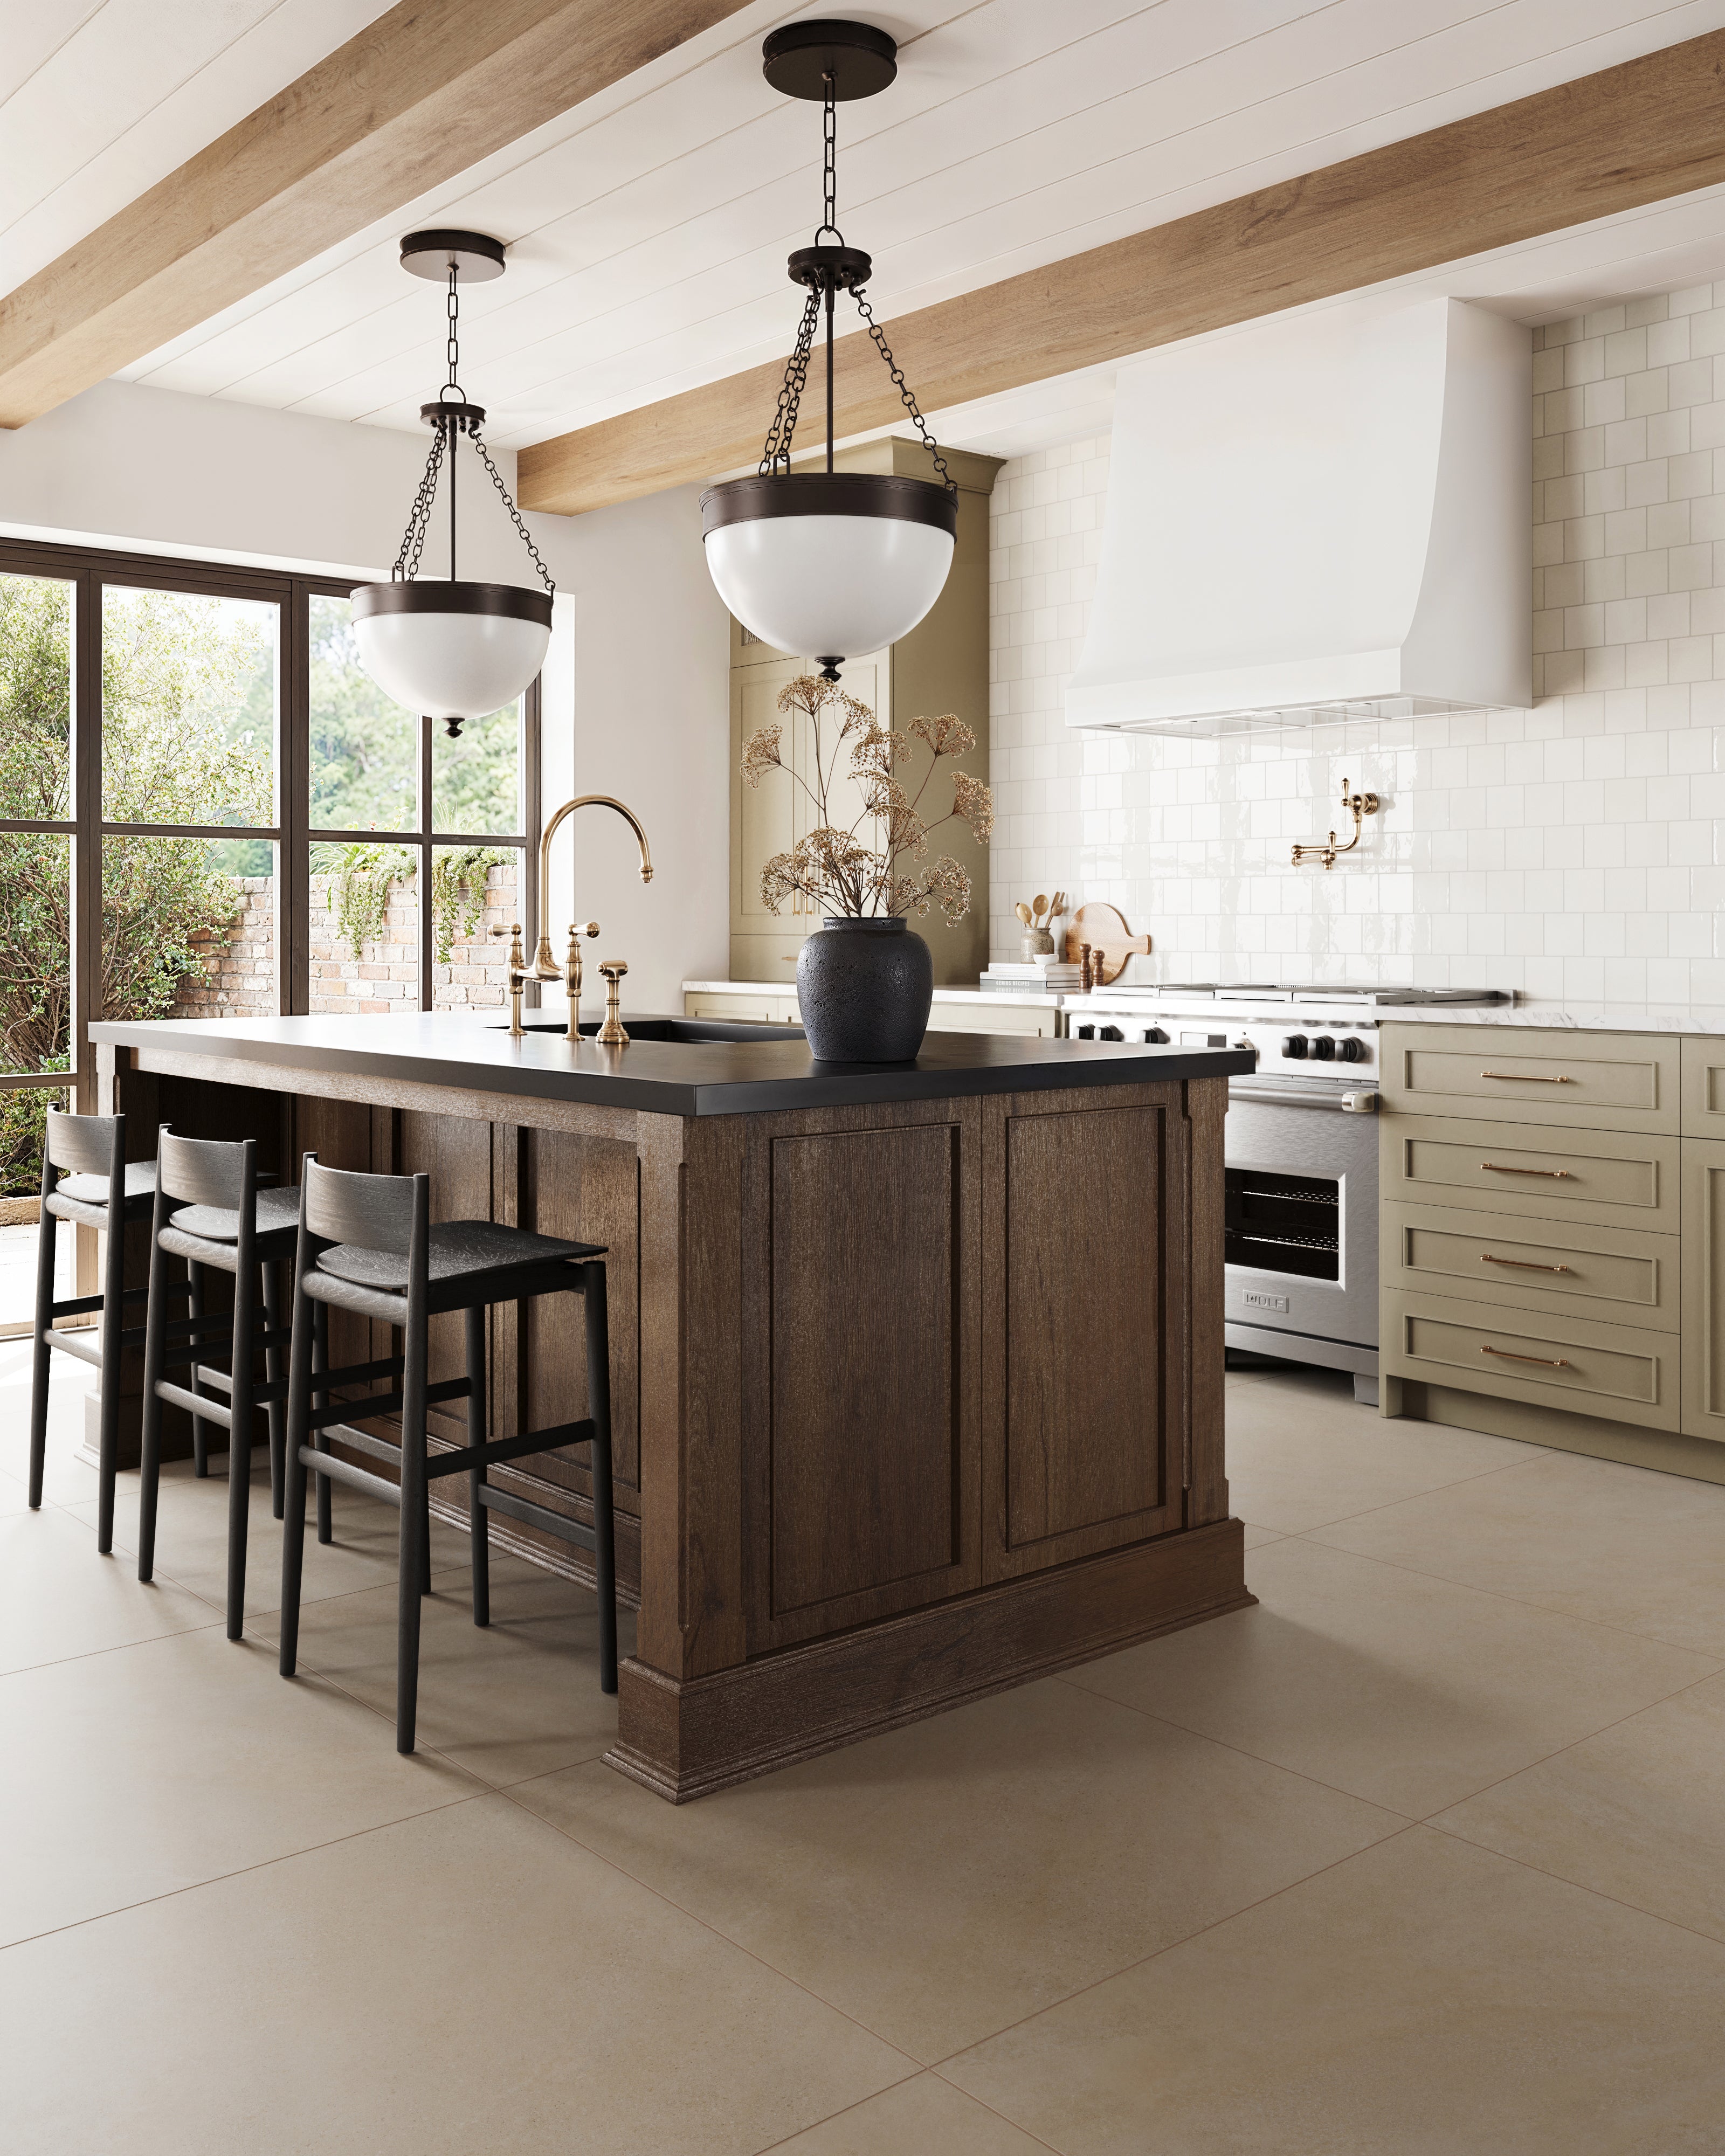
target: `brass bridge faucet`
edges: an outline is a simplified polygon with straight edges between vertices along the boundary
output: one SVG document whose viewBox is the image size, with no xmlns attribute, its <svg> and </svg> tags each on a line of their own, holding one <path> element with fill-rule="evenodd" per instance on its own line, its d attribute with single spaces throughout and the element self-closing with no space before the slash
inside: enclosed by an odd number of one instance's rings
<svg viewBox="0 0 1725 2156">
<path fill-rule="evenodd" d="M 574 811 L 586 805 L 604 806 L 617 812 L 630 827 L 637 840 L 640 856 L 639 875 L 644 885 L 651 881 L 654 871 L 647 840 L 639 821 L 627 806 L 614 797 L 595 794 L 574 798 L 557 808 L 545 825 L 540 844 L 539 877 L 539 916 L 541 929 L 534 964 L 524 978 L 547 982 L 559 978 L 560 971 L 553 957 L 547 925 L 550 918 L 550 848 L 557 831 Z M 579 1002 L 583 976 L 580 937 L 596 937 L 599 932 L 598 922 L 570 923 L 565 964 L 561 971 L 568 999 L 567 1039 L 579 1040 Z M 611 974 L 612 961 L 599 967 L 608 980 L 607 1022 L 598 1038 L 610 1044 L 626 1043 L 628 1037 L 616 1015 L 617 984 Z M 615 961 L 616 976 L 627 973 L 626 963 Z"/>
<path fill-rule="evenodd" d="M 1343 778 L 1342 807 L 1352 813 L 1354 828 L 1353 837 L 1344 844 L 1338 844 L 1334 829 L 1331 830 L 1324 844 L 1295 843 L 1291 850 L 1291 865 L 1301 865 L 1307 858 L 1320 860 L 1327 871 L 1332 868 L 1337 857 L 1359 846 L 1363 816 L 1377 814 L 1380 805 L 1378 794 L 1372 792 L 1348 792 L 1349 780 Z"/>
</svg>

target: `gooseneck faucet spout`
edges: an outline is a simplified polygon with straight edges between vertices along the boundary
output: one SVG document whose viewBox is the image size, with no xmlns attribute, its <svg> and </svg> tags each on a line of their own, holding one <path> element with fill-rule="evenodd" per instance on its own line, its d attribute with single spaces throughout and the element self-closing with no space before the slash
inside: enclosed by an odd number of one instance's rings
<svg viewBox="0 0 1725 2156">
<path fill-rule="evenodd" d="M 654 872 L 648 841 L 639 819 L 625 804 L 614 797 L 593 794 L 573 798 L 557 808 L 546 824 L 539 845 L 539 937 L 531 977 L 542 980 L 558 979 L 561 971 L 553 958 L 550 937 L 550 851 L 552 840 L 564 821 L 580 808 L 593 804 L 614 809 L 630 827 L 639 847 L 639 875 L 644 885 L 651 881 Z M 578 1009 L 582 972 L 578 933 L 597 936 L 599 927 L 593 921 L 581 931 L 571 924 L 568 959 L 562 970 L 569 1000 L 568 1038 L 578 1039 Z"/>
</svg>

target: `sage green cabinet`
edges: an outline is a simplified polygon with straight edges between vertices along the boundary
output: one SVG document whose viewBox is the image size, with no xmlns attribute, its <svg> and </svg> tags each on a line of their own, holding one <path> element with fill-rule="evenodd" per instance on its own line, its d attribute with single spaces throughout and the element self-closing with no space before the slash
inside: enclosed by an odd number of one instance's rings
<svg viewBox="0 0 1725 2156">
<path fill-rule="evenodd" d="M 973 730 L 977 745 L 955 764 L 987 782 L 989 740 L 988 597 L 988 498 L 1002 459 L 947 450 L 946 460 L 959 487 L 959 521 L 952 566 L 941 597 L 923 622 L 888 650 L 847 661 L 842 686 L 870 707 L 883 723 L 904 728 L 912 718 L 954 713 Z M 791 776 L 769 773 L 752 789 L 741 777 L 742 744 L 757 726 L 779 720 L 777 694 L 797 674 L 816 670 L 816 660 L 765 646 L 733 620 L 731 645 L 731 973 L 733 979 L 789 983 L 801 942 L 819 921 L 785 908 L 775 916 L 760 901 L 762 865 L 810 827 L 807 798 Z M 963 921 L 950 928 L 933 917 L 916 925 L 931 947 L 937 983 L 973 983 L 988 962 L 988 875 L 987 851 L 959 822 L 942 828 L 932 845 L 957 860 L 973 880 L 972 910 Z M 838 452 L 837 468 L 927 478 L 932 468 L 921 444 L 891 438 Z M 937 817 L 947 813 L 953 762 L 948 762 L 928 799 Z M 805 772 L 812 746 L 793 733 L 789 747 Z"/>
</svg>

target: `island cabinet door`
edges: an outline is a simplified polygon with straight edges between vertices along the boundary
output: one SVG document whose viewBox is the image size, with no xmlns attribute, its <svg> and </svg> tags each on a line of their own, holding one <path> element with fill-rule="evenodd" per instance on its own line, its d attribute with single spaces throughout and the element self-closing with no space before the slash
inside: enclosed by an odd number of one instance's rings
<svg viewBox="0 0 1725 2156">
<path fill-rule="evenodd" d="M 1182 1526 L 1187 1402 L 1189 1134 L 1179 1085 L 995 1096 L 983 1101 L 983 1520 L 985 1578 L 1009 1578 L 1170 1532 Z"/>
<path fill-rule="evenodd" d="M 750 1117 L 744 1147 L 741 1293 L 744 1594 L 750 1656 L 961 1594 L 979 1584 L 978 1102 L 966 1098 Z"/>
</svg>

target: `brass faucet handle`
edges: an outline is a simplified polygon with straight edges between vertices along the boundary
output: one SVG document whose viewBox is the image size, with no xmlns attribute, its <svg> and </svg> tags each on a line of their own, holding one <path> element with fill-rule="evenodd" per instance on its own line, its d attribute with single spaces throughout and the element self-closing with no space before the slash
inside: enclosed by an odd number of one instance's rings
<svg viewBox="0 0 1725 2156">
<path fill-rule="evenodd" d="M 516 1038 L 526 1037 L 522 1021 L 522 994 L 526 976 L 521 924 L 518 922 L 506 926 L 501 924 L 495 926 L 490 932 L 494 937 L 509 936 L 511 939 L 509 954 L 508 983 L 511 1014 L 511 1035 Z"/>
<path fill-rule="evenodd" d="M 521 922 L 507 925 L 500 924 L 493 927 L 490 932 L 495 939 L 508 936 L 512 939 L 507 961 L 512 969 L 521 970 L 525 968 L 526 961 L 522 939 L 523 931 Z"/>
<path fill-rule="evenodd" d="M 571 951 L 575 948 L 578 938 L 582 936 L 594 939 L 600 932 L 600 927 L 597 921 L 590 921 L 583 924 L 572 922 L 569 924 L 568 932 Z"/>
<path fill-rule="evenodd" d="M 629 1045 L 629 1038 L 620 1020 L 620 981 L 629 972 L 628 963 L 623 961 L 600 962 L 598 971 L 607 984 L 607 1007 L 605 1020 L 596 1039 L 600 1045 L 621 1046 Z"/>
</svg>

